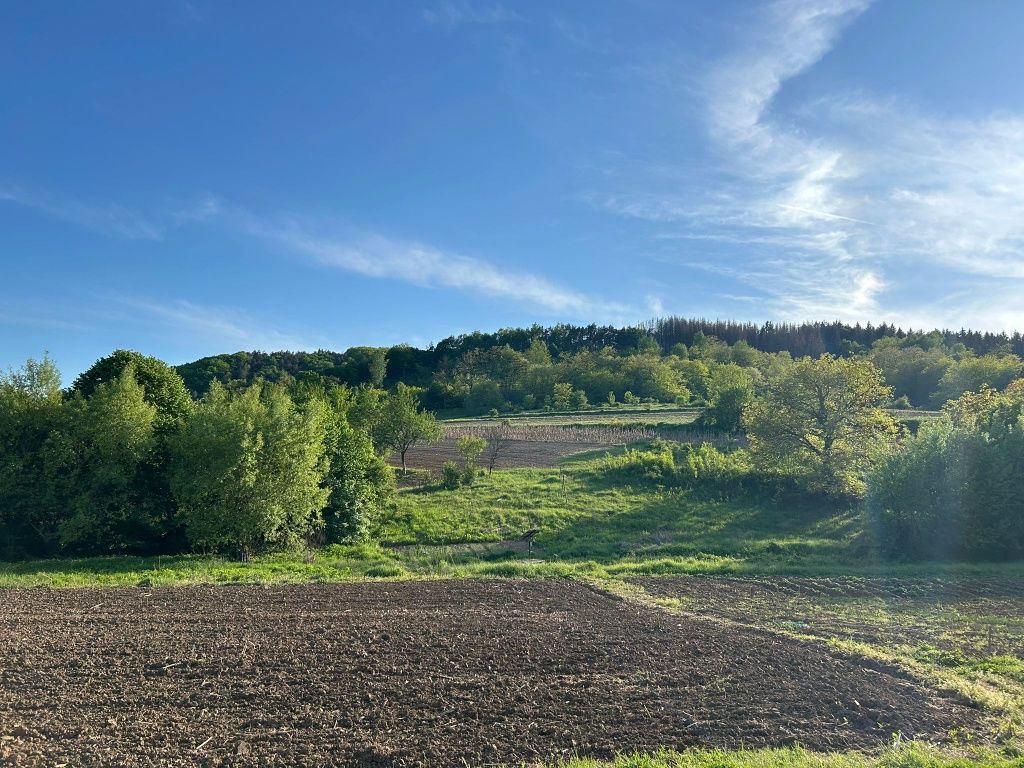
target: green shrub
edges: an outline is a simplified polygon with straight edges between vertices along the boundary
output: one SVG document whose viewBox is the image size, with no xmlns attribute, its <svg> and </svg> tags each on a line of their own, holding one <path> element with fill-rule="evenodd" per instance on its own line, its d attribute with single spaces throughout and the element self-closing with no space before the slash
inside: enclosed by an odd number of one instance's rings
<svg viewBox="0 0 1024 768">
<path fill-rule="evenodd" d="M 1024 432 L 1024 386 L 1001 394 L 986 390 L 966 395 L 950 405 L 944 418 L 922 425 L 917 435 L 905 443 L 901 450 L 881 459 L 869 477 L 868 511 L 881 551 L 889 557 L 916 559 L 1011 559 L 1024 557 Z"/>
<path fill-rule="evenodd" d="M 630 448 L 618 456 L 606 456 L 601 468 L 619 482 L 644 482 L 691 489 L 699 493 L 722 497 L 748 492 L 764 495 L 776 495 L 797 490 L 794 479 L 783 474 L 770 472 L 754 464 L 746 450 L 720 451 L 710 443 L 692 444 L 681 444 L 658 440 L 646 448 Z"/>
<path fill-rule="evenodd" d="M 895 409 L 905 410 L 909 410 L 913 408 L 913 406 L 907 395 L 903 394 L 892 401 L 891 407 Z"/>
<path fill-rule="evenodd" d="M 722 452 L 709 443 L 695 444 L 683 444 L 676 449 L 677 472 L 682 484 L 693 487 L 703 484 L 712 484 L 719 488 L 740 483 L 744 477 L 751 473 L 751 466 L 745 451 Z"/>
<path fill-rule="evenodd" d="M 607 456 L 603 463 L 604 471 L 622 481 L 639 481 L 665 483 L 673 483 L 676 479 L 674 454 L 670 446 L 666 444 L 655 444 L 648 450 L 629 448 L 622 454 L 617 456 Z"/>
<path fill-rule="evenodd" d="M 453 490 L 459 487 L 461 479 L 461 471 L 459 465 L 453 461 L 446 461 L 442 468 L 442 486 L 448 489 Z"/>
</svg>

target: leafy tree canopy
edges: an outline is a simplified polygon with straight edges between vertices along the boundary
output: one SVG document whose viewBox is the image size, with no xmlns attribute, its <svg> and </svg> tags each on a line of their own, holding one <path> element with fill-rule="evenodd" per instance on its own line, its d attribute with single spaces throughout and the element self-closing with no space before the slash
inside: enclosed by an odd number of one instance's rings
<svg viewBox="0 0 1024 768">
<path fill-rule="evenodd" d="M 117 380 L 125 370 L 131 368 L 147 402 L 155 406 L 158 414 L 158 428 L 164 428 L 181 421 L 190 413 L 193 402 L 181 376 L 172 368 L 159 359 L 128 350 L 118 350 L 99 360 L 77 378 L 71 388 L 71 392 L 89 398 L 100 384 Z"/>
<path fill-rule="evenodd" d="M 803 479 L 810 490 L 831 495 L 861 495 L 865 489 L 863 475 L 874 455 L 894 440 L 898 432 L 897 424 L 882 408 L 891 400 L 891 389 L 886 387 L 878 369 L 866 360 L 836 358 L 825 354 L 820 359 L 803 358 L 770 373 L 761 393 L 747 408 L 744 420 L 754 457 L 765 465 Z"/>
</svg>

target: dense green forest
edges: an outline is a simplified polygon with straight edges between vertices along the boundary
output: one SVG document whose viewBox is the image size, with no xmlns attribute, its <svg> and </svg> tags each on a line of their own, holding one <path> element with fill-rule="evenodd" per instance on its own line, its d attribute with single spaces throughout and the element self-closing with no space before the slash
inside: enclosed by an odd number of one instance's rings
<svg viewBox="0 0 1024 768">
<path fill-rule="evenodd" d="M 669 318 L 627 328 L 563 325 L 504 330 L 451 337 L 423 350 L 404 345 L 387 348 L 355 347 L 343 352 L 240 352 L 206 358 L 177 367 L 191 393 L 200 397 L 215 380 L 229 387 L 246 386 L 256 380 L 392 387 L 399 382 L 421 388 L 423 404 L 431 410 L 458 408 L 471 413 L 548 408 L 564 410 L 620 402 L 671 402 L 705 404 L 714 394 L 716 369 L 729 364 L 741 367 L 756 383 L 777 360 L 827 355 L 870 359 L 880 369 L 899 407 L 933 408 L 983 386 L 1000 389 L 1022 374 L 1024 341 L 1018 332 L 1012 335 L 959 331 L 905 332 L 891 325 L 866 326 L 831 323 L 763 325 Z"/>
<path fill-rule="evenodd" d="M 232 392 L 215 383 L 200 401 L 193 400 L 179 375 L 162 361 L 133 352 L 119 351 L 99 361 L 62 392 L 57 368 L 46 357 L 0 378 L 0 557 L 137 552 L 226 551 L 246 556 L 261 551 L 361 539 L 367 515 L 386 503 L 394 488 L 393 472 L 384 458 L 418 440 L 438 436 L 437 420 L 419 407 L 415 391 L 400 384 L 393 392 L 364 389 L 357 393 L 344 387 L 291 386 L 261 381 Z"/>
</svg>

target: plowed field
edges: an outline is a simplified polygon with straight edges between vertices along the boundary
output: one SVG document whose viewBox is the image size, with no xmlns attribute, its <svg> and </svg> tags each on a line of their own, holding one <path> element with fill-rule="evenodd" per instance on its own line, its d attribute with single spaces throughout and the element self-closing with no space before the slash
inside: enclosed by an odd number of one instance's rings
<svg viewBox="0 0 1024 768">
<path fill-rule="evenodd" d="M 865 666 L 809 644 L 754 630 L 736 629 L 640 607 L 573 582 L 439 581 L 267 587 L 0 591 L 0 763 L 19 765 L 292 765 L 441 766 L 519 763 L 575 754 L 608 757 L 617 752 L 694 746 L 747 747 L 799 743 L 818 749 L 861 748 L 888 742 L 894 733 L 940 741 L 953 729 L 981 734 L 984 730 L 978 710 L 884 668 Z"/>
<path fill-rule="evenodd" d="M 554 466 L 562 459 L 572 455 L 610 447 L 606 444 L 596 443 L 515 440 L 510 442 L 502 452 L 496 464 L 495 469 L 504 469 L 520 467 L 547 467 Z M 446 437 L 436 442 L 412 446 L 407 455 L 407 464 L 410 468 L 430 470 L 433 474 L 439 474 L 446 461 L 463 462 L 462 456 L 457 450 L 455 438 Z M 397 456 L 391 456 L 392 465 L 401 466 Z"/>
</svg>

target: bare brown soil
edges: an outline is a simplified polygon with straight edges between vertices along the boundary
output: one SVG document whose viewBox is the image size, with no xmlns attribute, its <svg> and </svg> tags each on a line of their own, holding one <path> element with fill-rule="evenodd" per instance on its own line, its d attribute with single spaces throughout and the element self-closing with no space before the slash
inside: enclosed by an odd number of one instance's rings
<svg viewBox="0 0 1024 768">
<path fill-rule="evenodd" d="M 751 630 L 738 630 L 631 604 L 573 582 L 441 581 L 298 586 L 28 590 L 0 590 L 0 763 L 18 765 L 275 765 L 444 766 L 526 762 L 574 754 L 609 757 L 618 752 L 707 745 L 723 747 L 802 744 L 816 749 L 867 748 L 889 741 L 893 733 L 942 741 L 951 729 L 983 733 L 980 712 L 882 667 L 870 668 L 798 641 Z"/>
<path fill-rule="evenodd" d="M 548 467 L 556 465 L 560 460 L 568 456 L 585 452 L 610 447 L 599 443 L 531 441 L 518 440 L 510 442 L 504 449 L 499 457 L 495 468 L 502 469 L 521 467 Z M 407 464 L 410 469 L 426 469 L 438 475 L 445 461 L 463 462 L 456 448 L 456 437 L 446 437 L 434 443 L 413 446 L 407 453 Z M 401 466 L 398 456 L 392 456 L 391 463 L 396 466 Z"/>
<path fill-rule="evenodd" d="M 724 618 L 752 626 L 775 627 L 826 638 L 846 639 L 882 646 L 929 646 L 960 651 L 968 656 L 1014 655 L 1024 660 L 1024 577 L 916 578 L 882 578 L 763 576 L 689 576 L 634 579 L 636 583 L 655 596 L 683 599 L 686 612 Z"/>
</svg>

